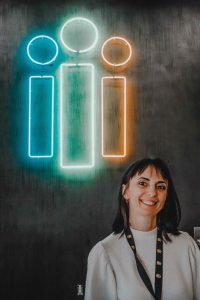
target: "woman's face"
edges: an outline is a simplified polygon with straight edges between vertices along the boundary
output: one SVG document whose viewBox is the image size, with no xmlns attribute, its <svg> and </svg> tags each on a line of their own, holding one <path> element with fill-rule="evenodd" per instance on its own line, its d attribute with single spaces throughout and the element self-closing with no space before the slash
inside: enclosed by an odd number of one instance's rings
<svg viewBox="0 0 200 300">
<path fill-rule="evenodd" d="M 129 205 L 129 213 L 134 213 L 147 216 L 154 216 L 158 214 L 162 209 L 165 203 L 167 195 L 168 184 L 167 180 L 163 179 L 159 171 L 158 171 L 152 166 L 148 166 L 141 174 L 137 174 L 131 178 L 128 184 L 122 186 L 122 190 L 123 196 Z"/>
</svg>

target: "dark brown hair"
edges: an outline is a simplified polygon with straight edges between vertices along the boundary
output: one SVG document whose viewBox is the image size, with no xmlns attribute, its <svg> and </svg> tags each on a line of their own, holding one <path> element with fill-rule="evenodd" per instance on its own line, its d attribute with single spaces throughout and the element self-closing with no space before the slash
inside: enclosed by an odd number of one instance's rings
<svg viewBox="0 0 200 300">
<path fill-rule="evenodd" d="M 179 201 L 172 179 L 168 168 L 165 162 L 159 158 L 152 159 L 150 158 L 145 158 L 132 163 L 125 172 L 123 177 L 121 183 L 118 196 L 118 208 L 117 212 L 112 228 L 115 234 L 119 233 L 123 234 L 125 229 L 129 226 L 129 208 L 122 194 L 122 185 L 128 184 L 130 180 L 134 175 L 143 173 L 143 172 L 148 166 L 152 166 L 160 173 L 162 177 L 168 181 L 168 187 L 166 200 L 163 209 L 158 213 L 157 218 L 157 226 L 162 230 L 163 236 L 166 241 L 171 241 L 168 233 L 175 235 L 180 235 L 178 228 L 181 218 L 181 211 Z"/>
</svg>

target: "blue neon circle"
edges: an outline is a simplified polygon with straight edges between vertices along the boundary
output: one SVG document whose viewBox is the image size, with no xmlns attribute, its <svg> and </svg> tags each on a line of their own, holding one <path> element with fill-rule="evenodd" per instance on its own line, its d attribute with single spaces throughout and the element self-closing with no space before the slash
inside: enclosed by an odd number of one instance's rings
<svg viewBox="0 0 200 300">
<path fill-rule="evenodd" d="M 58 54 L 58 46 L 54 39 L 46 35 L 40 35 L 35 37 L 30 40 L 27 46 L 27 53 L 30 60 L 36 64 L 42 65 L 46 65 L 52 63 L 56 58 Z M 51 59 L 50 59 L 46 61 L 42 61 L 33 58 L 33 53 L 31 54 L 31 47 L 33 51 L 34 50 L 36 49 L 33 49 L 38 47 L 37 43 L 40 38 L 43 42 L 49 41 L 47 42 L 54 46 L 55 50 L 55 54 L 51 55 Z M 45 47 L 47 46 L 43 46 L 41 47 Z M 35 41 L 35 46 L 34 44 Z"/>
</svg>

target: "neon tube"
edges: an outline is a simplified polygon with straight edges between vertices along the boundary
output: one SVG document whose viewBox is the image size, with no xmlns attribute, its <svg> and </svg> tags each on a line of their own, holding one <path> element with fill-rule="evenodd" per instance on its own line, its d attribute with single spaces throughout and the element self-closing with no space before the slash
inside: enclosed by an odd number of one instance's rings
<svg viewBox="0 0 200 300">
<path fill-rule="evenodd" d="M 105 157 L 112 158 L 116 158 L 125 157 L 126 155 L 126 104 L 126 77 L 122 76 L 110 76 L 105 77 L 102 77 L 101 82 L 101 123 L 102 141 L 101 146 L 102 144 L 102 156 Z M 123 134 L 122 143 L 123 147 L 122 151 L 118 149 L 115 150 L 115 153 L 108 153 L 105 149 L 107 145 L 106 146 L 105 137 L 105 132 L 108 131 L 108 120 L 106 120 L 105 115 L 105 103 L 108 104 L 109 100 L 110 99 L 105 99 L 104 94 L 106 87 L 105 88 L 106 80 L 108 83 L 111 79 L 112 80 L 116 83 L 117 81 L 121 81 L 123 88 L 122 86 L 123 92 L 123 99 L 119 99 L 122 101 L 123 112 L 122 115 L 123 122 L 119 125 L 124 129 L 122 130 Z M 111 138 L 111 136 L 107 138 Z M 119 152 L 121 153 L 116 153 Z"/>
<path fill-rule="evenodd" d="M 29 58 L 33 63 L 41 65 L 47 65 L 51 63 L 57 58 L 58 52 L 58 46 L 54 39 L 46 35 L 39 35 L 35 37 L 30 40 L 27 46 L 27 53 Z M 54 45 L 55 49 L 55 53 L 53 57 L 49 61 L 43 62 L 37 60 L 33 58 L 30 52 L 30 47 L 33 46 L 35 40 L 36 42 L 39 39 L 45 40 L 45 39 L 49 41 Z"/>
<path fill-rule="evenodd" d="M 132 49 L 130 43 L 124 38 L 117 36 L 113 36 L 115 37 L 112 37 L 106 40 L 103 45 L 101 50 L 101 54 L 104 61 L 109 65 L 117 67 L 118 66 L 122 66 L 126 64 L 130 59 L 132 55 Z M 108 47 L 108 45 L 111 41 L 111 43 L 114 42 L 112 43 L 117 42 L 119 42 L 127 46 L 129 50 L 129 53 L 127 59 L 126 59 L 120 63 L 115 63 L 117 64 L 112 63 L 105 57 L 105 53 L 104 52 L 106 47 Z"/>
<path fill-rule="evenodd" d="M 61 168 L 70 169 L 85 169 L 94 167 L 94 65 L 89 63 L 71 64 L 73 63 L 63 63 L 60 68 L 60 164 Z M 89 87 L 87 86 L 89 81 Z"/>
<path fill-rule="evenodd" d="M 80 17 L 75 17 L 71 19 L 70 19 L 64 23 L 64 24 L 61 29 L 60 34 L 60 38 L 62 43 L 68 51 L 70 51 L 76 53 L 82 53 L 90 51 L 93 47 L 94 48 L 97 42 L 98 38 L 98 31 L 96 26 L 93 22 L 86 18 Z M 80 22 L 80 21 L 84 22 L 88 24 L 93 28 L 95 35 L 93 43 L 88 47 L 84 49 L 80 50 L 78 50 L 74 49 L 67 44 L 64 40 L 63 35 L 64 30 L 69 24 L 73 22 L 78 22 L 76 21 Z"/>
<path fill-rule="evenodd" d="M 47 158 L 53 156 L 53 151 L 54 123 L 54 76 L 29 76 L 29 106 L 28 129 L 28 154 L 30 158 Z"/>
</svg>

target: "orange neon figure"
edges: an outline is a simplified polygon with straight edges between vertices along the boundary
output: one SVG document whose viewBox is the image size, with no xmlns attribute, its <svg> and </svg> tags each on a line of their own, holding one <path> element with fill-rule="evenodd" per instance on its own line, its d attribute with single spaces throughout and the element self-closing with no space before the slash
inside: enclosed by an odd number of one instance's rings
<svg viewBox="0 0 200 300">
<path fill-rule="evenodd" d="M 101 82 L 101 140 L 102 156 L 109 158 L 122 158 L 126 157 L 127 153 L 127 85 L 125 76 L 114 76 L 106 76 L 102 77 Z M 101 55 L 104 63 L 107 67 L 112 68 L 112 71 L 117 72 L 121 71 L 124 66 L 130 61 L 132 54 L 132 49 L 130 43 L 125 39 L 121 37 L 116 36 L 110 38 L 105 41 L 102 47 L 101 51 Z M 119 47 L 121 52 L 125 52 L 126 57 L 121 60 L 117 62 L 115 58 L 119 56 Z"/>
</svg>

